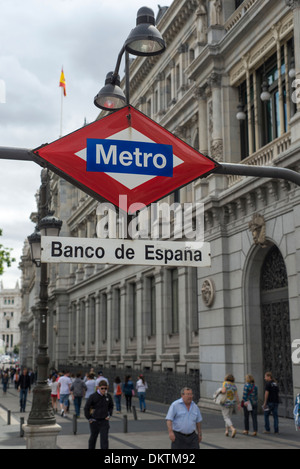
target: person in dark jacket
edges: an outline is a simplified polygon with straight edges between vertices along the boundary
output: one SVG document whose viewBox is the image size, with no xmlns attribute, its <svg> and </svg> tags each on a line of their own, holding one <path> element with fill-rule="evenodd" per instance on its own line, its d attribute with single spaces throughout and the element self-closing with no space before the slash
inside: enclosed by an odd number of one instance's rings
<svg viewBox="0 0 300 469">
<path fill-rule="evenodd" d="M 87 400 L 84 410 L 85 417 L 90 422 L 90 430 L 89 449 L 95 449 L 98 436 L 100 432 L 100 449 L 108 449 L 108 446 L 109 420 L 113 413 L 113 400 L 110 394 L 107 393 L 108 386 L 106 381 L 102 380 L 97 387 L 95 392 Z"/>
<path fill-rule="evenodd" d="M 24 368 L 22 373 L 20 376 L 18 384 L 18 390 L 20 394 L 20 412 L 25 412 L 27 396 L 28 391 L 31 392 L 31 382 L 30 377 L 28 374 L 28 369 Z"/>
</svg>

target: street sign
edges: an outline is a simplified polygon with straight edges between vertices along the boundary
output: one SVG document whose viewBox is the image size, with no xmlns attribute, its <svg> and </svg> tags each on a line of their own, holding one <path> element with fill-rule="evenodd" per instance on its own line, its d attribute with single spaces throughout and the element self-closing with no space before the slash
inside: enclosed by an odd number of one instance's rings
<svg viewBox="0 0 300 469">
<path fill-rule="evenodd" d="M 127 207 L 120 207 L 130 213 L 135 213 L 139 208 L 139 204 L 148 206 L 196 179 L 206 176 L 219 167 L 218 163 L 210 158 L 201 154 L 171 133 L 131 106 L 128 106 L 106 117 L 80 129 L 50 144 L 34 150 L 35 157 L 38 163 L 47 167 L 97 199 L 101 200 L 105 199 L 119 207 L 120 196 L 127 196 Z M 129 209 L 132 204 L 136 204 L 134 208 Z"/>
<path fill-rule="evenodd" d="M 131 240 L 72 238 L 65 238 L 61 237 L 53 238 L 45 236 L 41 238 L 42 255 L 41 256 L 41 262 L 52 263 L 101 264 L 132 265 L 153 266 L 173 266 L 178 267 L 182 266 L 195 267 L 211 267 L 210 243 L 200 242 L 152 241 L 154 240 Z"/>
</svg>

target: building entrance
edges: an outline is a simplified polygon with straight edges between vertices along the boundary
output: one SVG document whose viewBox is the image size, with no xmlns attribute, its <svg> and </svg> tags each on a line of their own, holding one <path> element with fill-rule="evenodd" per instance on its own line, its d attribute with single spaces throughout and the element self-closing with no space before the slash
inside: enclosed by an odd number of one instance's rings
<svg viewBox="0 0 300 469">
<path fill-rule="evenodd" d="M 281 404 L 279 407 L 279 415 L 292 418 L 293 414 L 293 381 L 291 351 L 290 318 L 288 292 L 288 280 L 286 268 L 284 260 L 278 248 L 274 245 L 267 255 L 262 267 L 260 284 L 261 290 L 261 313 L 262 335 L 263 362 L 264 372 L 270 371 L 273 375 L 274 379 L 278 382 L 280 390 Z"/>
</svg>

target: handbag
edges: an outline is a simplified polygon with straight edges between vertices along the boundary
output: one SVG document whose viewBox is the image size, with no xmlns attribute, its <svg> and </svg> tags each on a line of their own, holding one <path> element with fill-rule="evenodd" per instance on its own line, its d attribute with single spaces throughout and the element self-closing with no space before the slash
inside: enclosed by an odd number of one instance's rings
<svg viewBox="0 0 300 469">
<path fill-rule="evenodd" d="M 242 407 L 246 407 L 248 411 L 248 412 L 252 412 L 253 410 L 252 404 L 250 400 L 246 400 L 248 401 L 242 401 Z M 254 384 L 251 391 L 248 393 L 247 398 L 249 398 L 249 397 L 253 392 L 255 388 L 255 384 Z"/>
<path fill-rule="evenodd" d="M 227 399 L 227 391 L 224 395 L 222 392 L 222 388 L 220 388 L 214 393 L 213 398 L 215 403 L 219 405 L 224 405 Z"/>
<path fill-rule="evenodd" d="M 251 402 L 252 401 L 246 401 L 244 404 L 245 407 L 247 408 L 248 412 L 251 412 L 253 409 Z"/>
</svg>

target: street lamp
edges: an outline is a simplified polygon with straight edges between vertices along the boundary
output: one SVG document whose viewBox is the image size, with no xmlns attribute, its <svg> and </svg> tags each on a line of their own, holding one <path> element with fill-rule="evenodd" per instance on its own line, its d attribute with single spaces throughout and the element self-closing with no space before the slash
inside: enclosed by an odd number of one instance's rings
<svg viewBox="0 0 300 469">
<path fill-rule="evenodd" d="M 94 103 L 99 108 L 108 110 L 115 110 L 120 109 L 125 106 L 126 100 L 125 96 L 120 86 L 120 78 L 118 74 L 117 77 L 114 81 L 113 78 L 114 72 L 109 72 L 106 77 L 105 86 L 103 87 L 95 98 Z"/>
<path fill-rule="evenodd" d="M 157 28 L 155 26 L 155 19 L 153 10 L 147 7 L 143 7 L 138 10 L 137 16 L 136 27 L 132 30 L 124 44 L 126 51 L 137 56 L 153 56 L 161 54 L 166 48 L 165 42 Z"/>
<path fill-rule="evenodd" d="M 52 213 L 50 213 L 40 221 L 39 226 L 41 236 L 50 236 L 55 237 L 59 236 L 62 225 L 62 221 L 55 217 L 54 217 Z"/>
<path fill-rule="evenodd" d="M 105 86 L 99 92 L 94 99 L 95 106 L 106 111 L 115 111 L 129 104 L 129 54 L 146 57 L 159 55 L 165 51 L 166 47 L 165 42 L 155 25 L 154 11 L 147 7 L 143 7 L 138 10 L 137 16 L 136 27 L 131 31 L 122 48 L 119 54 L 115 70 L 114 72 L 110 72 L 106 77 Z M 126 97 L 120 87 L 120 82 L 119 71 L 122 58 L 124 53 L 126 53 Z"/>
<path fill-rule="evenodd" d="M 33 234 L 32 234 L 27 238 L 30 246 L 31 252 L 31 258 L 33 262 L 37 267 L 41 267 L 41 234 L 38 229 L 38 227 L 36 227 L 36 228 Z"/>
<path fill-rule="evenodd" d="M 62 225 L 62 221 L 53 216 L 53 212 L 48 212 L 48 206 L 49 202 L 48 197 L 48 170 L 42 170 L 42 183 L 40 191 L 40 195 L 39 214 L 41 218 L 35 231 L 28 239 L 31 248 L 32 260 L 40 269 L 40 285 L 39 302 L 37 306 L 37 312 L 39 315 L 39 338 L 37 362 L 38 372 L 38 377 L 37 384 L 33 392 L 33 399 L 31 411 L 28 420 L 28 426 L 32 426 L 37 428 L 56 425 L 56 421 L 51 403 L 51 390 L 47 383 L 49 361 L 47 339 L 48 290 L 48 268 L 47 264 L 41 262 L 41 236 L 58 236 Z"/>
</svg>

